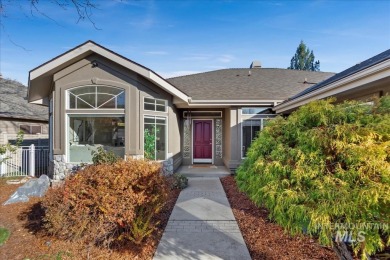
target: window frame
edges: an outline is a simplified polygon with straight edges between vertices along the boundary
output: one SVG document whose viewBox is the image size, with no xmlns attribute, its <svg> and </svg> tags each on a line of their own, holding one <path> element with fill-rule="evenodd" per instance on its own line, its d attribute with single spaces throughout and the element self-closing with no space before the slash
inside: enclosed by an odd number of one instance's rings
<svg viewBox="0 0 390 260">
<path fill-rule="evenodd" d="M 118 87 L 106 85 L 87 85 L 83 86 L 79 86 L 71 88 L 66 90 L 66 109 L 69 110 L 92 110 L 90 111 L 104 110 L 108 109 L 109 110 L 121 110 L 125 109 L 126 105 L 126 93 L 125 89 Z M 95 107 L 83 99 L 79 98 L 84 102 L 91 107 L 85 108 L 77 108 L 77 100 L 78 96 L 84 95 L 88 95 L 86 94 L 94 94 L 95 96 L 95 105 L 97 104 L 98 96 L 99 94 L 112 95 L 112 97 L 103 103 L 99 106 Z M 84 93 L 77 96 L 70 91 L 77 89 L 85 88 L 87 87 L 93 87 L 95 88 L 95 92 L 88 93 Z M 105 87 L 119 90 L 121 92 L 118 94 L 102 93 L 98 92 L 98 87 Z M 123 94 L 124 96 L 124 107 L 122 108 L 118 108 L 118 97 Z M 115 108 L 102 108 L 102 106 L 106 104 L 112 100 L 113 98 L 115 101 Z M 75 100 L 75 108 L 71 108 L 70 105 L 70 99 L 71 95 Z"/>
<path fill-rule="evenodd" d="M 145 118 L 154 118 L 155 122 L 154 125 L 156 125 L 156 118 L 161 118 L 165 119 L 165 134 L 166 146 L 164 158 L 166 159 L 160 160 L 154 160 L 157 161 L 163 161 L 167 160 L 168 156 L 169 142 L 168 137 L 169 139 L 169 131 L 168 116 L 164 116 L 148 114 L 144 114 L 143 116 L 142 127 L 142 141 L 143 157 L 145 154 Z M 156 154 L 157 151 L 155 151 L 155 158 L 157 157 Z M 156 148 L 156 144 L 155 142 L 155 146 Z M 149 124 L 151 123 L 146 123 Z"/>
<path fill-rule="evenodd" d="M 78 164 L 83 163 L 92 163 L 92 161 L 88 162 L 78 161 L 71 161 L 70 158 L 70 133 L 69 135 L 70 119 L 72 117 L 94 117 L 102 118 L 118 117 L 116 118 L 123 117 L 124 119 L 124 144 L 123 149 L 124 147 L 125 157 L 126 155 L 126 127 L 127 129 L 126 122 L 126 116 L 123 112 L 123 114 L 111 113 L 66 113 L 66 143 L 66 148 L 65 155 L 68 163 Z M 84 146 L 90 145 L 88 144 L 80 144 Z"/>
<path fill-rule="evenodd" d="M 128 104 L 126 103 L 127 97 L 127 92 L 125 88 L 115 86 L 105 85 L 84 85 L 82 86 L 78 86 L 70 88 L 65 90 L 65 104 L 66 104 L 64 113 L 65 117 L 65 156 L 67 163 L 79 164 L 80 163 L 87 163 L 85 162 L 74 162 L 70 161 L 70 138 L 69 134 L 70 120 L 70 116 L 78 116 L 82 117 L 82 116 L 86 117 L 90 116 L 103 117 L 124 117 L 125 121 L 124 129 L 125 135 L 124 143 L 125 155 L 126 153 L 126 130 L 128 126 L 129 122 L 126 121 L 126 108 Z M 121 90 L 121 93 L 116 96 L 124 94 L 124 108 L 70 108 L 69 104 L 71 103 L 69 99 L 70 95 L 70 91 L 78 88 L 89 87 L 97 87 L 100 86 L 108 87 L 116 89 Z"/>
<path fill-rule="evenodd" d="M 25 131 L 21 129 L 21 126 L 28 126 L 29 130 L 29 132 L 28 133 L 24 133 L 24 134 L 35 135 L 42 134 L 42 125 L 38 125 L 24 124 L 19 124 L 19 131 L 23 131 L 23 132 Z M 39 127 L 40 129 L 39 133 L 32 133 L 32 127 Z"/>
<path fill-rule="evenodd" d="M 262 114 L 260 113 L 262 112 L 253 114 L 247 113 L 249 114 L 243 113 L 244 108 L 245 109 L 259 109 L 264 108 L 263 112 L 264 111 L 268 109 L 272 109 L 272 107 L 270 106 L 266 106 L 268 107 L 241 107 L 241 115 L 246 116 L 252 116 L 256 115 L 260 116 L 265 115 L 275 115 L 273 114 Z"/>
<path fill-rule="evenodd" d="M 243 135 L 243 126 L 244 128 L 243 122 L 246 121 L 260 121 L 260 133 L 264 128 L 264 120 L 273 120 L 274 118 L 275 117 L 269 118 L 271 117 L 263 118 L 255 118 L 251 117 L 253 118 L 248 118 L 242 119 L 241 124 L 241 153 L 241 159 L 245 159 L 246 157 L 243 150 L 243 142 L 244 144 Z M 251 126 L 251 132 L 252 130 L 252 124 Z M 251 143 L 252 143 L 254 139 L 252 139 Z"/>
<path fill-rule="evenodd" d="M 164 99 L 160 99 L 149 96 L 144 96 L 143 99 L 143 110 L 146 111 L 161 113 L 168 113 L 168 101 Z M 157 104 L 157 101 L 163 101 L 164 103 L 164 111 L 160 111 L 156 110 L 157 106 L 162 106 L 161 104 Z M 154 105 L 155 109 L 154 110 L 148 109 L 145 108 L 145 104 L 152 105 Z M 148 102 L 144 100 L 146 99 L 153 99 L 154 101 L 154 103 Z"/>
</svg>

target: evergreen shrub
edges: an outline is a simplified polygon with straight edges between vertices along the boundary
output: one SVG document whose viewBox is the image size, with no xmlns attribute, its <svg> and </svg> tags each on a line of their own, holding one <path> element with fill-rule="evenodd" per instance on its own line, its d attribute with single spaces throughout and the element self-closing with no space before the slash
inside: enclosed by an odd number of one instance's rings
<svg viewBox="0 0 390 260">
<path fill-rule="evenodd" d="M 323 245 L 332 245 L 344 231 L 351 232 L 353 238 L 363 238 L 364 241 L 349 241 L 354 253 L 363 259 L 390 245 L 389 231 L 390 209 L 390 96 L 385 96 L 372 105 L 355 102 L 348 102 L 337 105 L 332 104 L 334 100 L 316 101 L 303 106 L 286 118 L 279 117 L 268 124 L 252 144 L 243 163 L 238 169 L 236 178 L 239 186 L 257 205 L 269 208 L 271 218 L 293 235 L 305 233 L 318 237 Z"/>
</svg>

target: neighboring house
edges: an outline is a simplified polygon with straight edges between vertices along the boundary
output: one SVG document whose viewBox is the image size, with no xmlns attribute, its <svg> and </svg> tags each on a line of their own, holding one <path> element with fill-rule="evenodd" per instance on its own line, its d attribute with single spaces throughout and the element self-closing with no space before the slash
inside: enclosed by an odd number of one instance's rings
<svg viewBox="0 0 390 260">
<path fill-rule="evenodd" d="M 24 132 L 24 138 L 23 145 L 29 145 L 33 143 L 36 145 L 48 145 L 48 107 L 31 104 L 27 102 L 27 87 L 17 81 L 0 78 L 0 144 L 5 144 L 9 142 L 14 142 L 19 131 Z"/>
<path fill-rule="evenodd" d="M 390 49 L 383 52 L 337 74 L 293 96 L 286 101 L 280 104 L 273 109 L 277 114 L 288 114 L 295 110 L 299 107 L 311 101 L 331 97 L 336 97 L 338 102 L 346 100 L 352 100 L 371 101 L 376 98 L 390 94 Z"/>
<path fill-rule="evenodd" d="M 233 171 L 240 164 L 251 141 L 269 119 L 276 115 L 271 108 L 292 96 L 334 75 L 333 73 L 261 68 L 256 62 L 250 68 L 240 69 L 226 69 L 173 78 L 166 80 L 151 70 L 93 42 L 88 41 L 30 71 L 29 80 L 28 102 L 49 106 L 50 141 L 52 166 L 52 178 L 57 179 L 63 178 L 67 170 L 78 164 L 91 162 L 91 152 L 100 146 L 121 156 L 144 157 L 164 161 L 165 167 L 171 171 L 182 165 L 205 163 L 225 166 Z"/>
</svg>

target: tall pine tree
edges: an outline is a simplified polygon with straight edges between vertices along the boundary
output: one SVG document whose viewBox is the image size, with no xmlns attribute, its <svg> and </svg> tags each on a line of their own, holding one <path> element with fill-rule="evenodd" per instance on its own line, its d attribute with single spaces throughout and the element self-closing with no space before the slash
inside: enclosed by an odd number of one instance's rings
<svg viewBox="0 0 390 260">
<path fill-rule="evenodd" d="M 313 51 L 309 50 L 302 40 L 297 49 L 295 54 L 292 58 L 290 62 L 290 67 L 287 68 L 290 69 L 299 70 L 316 71 L 320 71 L 320 62 L 319 60 L 315 61 L 315 57 Z"/>
</svg>

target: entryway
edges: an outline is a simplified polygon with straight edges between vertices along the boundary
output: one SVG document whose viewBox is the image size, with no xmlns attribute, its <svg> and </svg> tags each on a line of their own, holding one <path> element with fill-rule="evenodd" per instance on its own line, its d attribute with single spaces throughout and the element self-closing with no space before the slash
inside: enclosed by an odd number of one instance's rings
<svg viewBox="0 0 390 260">
<path fill-rule="evenodd" d="M 213 120 L 193 120 L 193 163 L 213 163 Z"/>
<path fill-rule="evenodd" d="M 192 165 L 182 165 L 174 172 L 185 175 L 187 177 L 221 177 L 231 175 L 231 173 L 225 166 L 205 165 L 201 164 L 201 168 L 199 164 L 196 164 Z"/>
</svg>

